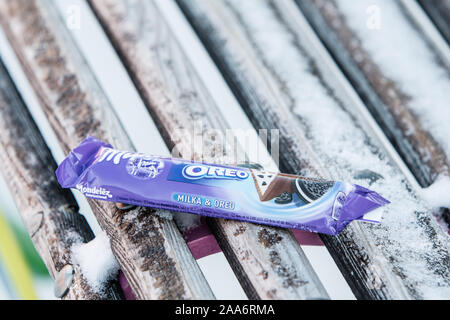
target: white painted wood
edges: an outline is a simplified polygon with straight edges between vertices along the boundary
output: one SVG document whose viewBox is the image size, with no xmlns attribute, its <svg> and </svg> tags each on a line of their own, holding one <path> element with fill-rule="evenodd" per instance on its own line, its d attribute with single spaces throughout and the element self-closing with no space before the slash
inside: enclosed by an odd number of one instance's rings
<svg viewBox="0 0 450 320">
<path fill-rule="evenodd" d="M 320 278 L 332 300 L 356 300 L 355 296 L 348 285 L 342 277 L 341 273 L 333 259 L 324 246 L 318 246 L 302 245 L 302 249 Z M 336 274 L 341 275 L 336 278 Z"/>
<path fill-rule="evenodd" d="M 248 300 L 248 299 L 238 281 L 223 253 L 224 252 L 218 252 L 196 260 L 199 265 L 213 292 L 218 300 Z"/>
</svg>

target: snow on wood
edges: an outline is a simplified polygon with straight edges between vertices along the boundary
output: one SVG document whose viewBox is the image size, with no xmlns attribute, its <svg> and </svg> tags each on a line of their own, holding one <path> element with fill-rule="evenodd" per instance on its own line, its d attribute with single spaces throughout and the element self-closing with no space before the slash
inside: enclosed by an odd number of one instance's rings
<svg viewBox="0 0 450 320">
<path fill-rule="evenodd" d="M 438 208 L 442 207 L 446 208 L 450 208 L 450 177 L 446 176 L 439 176 L 432 185 L 428 187 L 423 189 L 419 194 L 427 201 L 429 205 L 435 208 Z"/>
<path fill-rule="evenodd" d="M 392 202 L 385 210 L 382 224 L 352 223 L 339 237 L 322 237 L 359 298 L 448 298 L 450 294 L 449 255 L 448 236 L 436 223 L 429 208 L 412 192 L 400 170 L 392 163 L 377 141 L 369 136 L 357 120 L 337 98 L 318 68 L 319 58 L 308 54 L 309 43 L 305 41 L 304 33 L 295 22 L 303 17 L 295 10 L 286 10 L 286 1 L 269 2 L 256 0 L 242 1 L 232 0 L 224 2 L 182 0 L 178 1 L 243 105 L 256 127 L 280 128 L 280 164 L 287 172 L 320 175 L 354 182 L 374 189 Z M 328 73 L 328 77 L 341 76 Z M 301 166 L 298 159 L 305 159 Z"/>
<path fill-rule="evenodd" d="M 94 239 L 87 243 L 78 243 L 73 245 L 71 249 L 73 256 L 73 261 L 80 266 L 83 276 L 95 291 L 100 293 L 104 292 L 107 287 L 109 282 L 118 279 L 118 274 L 120 267 L 113 254 L 110 244 L 110 240 L 105 232 L 100 232 Z"/>
<path fill-rule="evenodd" d="M 450 97 L 450 73 L 448 67 L 439 63 L 439 59 L 436 55 L 406 18 L 397 2 L 388 0 L 364 0 L 354 3 L 344 0 L 338 0 L 336 5 L 349 27 L 353 31 L 363 47 L 383 73 L 387 81 L 393 81 L 405 96 L 407 105 L 417 117 L 423 128 L 428 131 L 440 145 L 448 158 L 450 158 L 450 109 L 449 105 Z M 368 21 L 367 8 L 372 6 L 378 8 L 380 17 L 380 24 L 379 29 L 368 29 L 367 25 Z M 411 128 L 411 132 L 406 132 L 407 135 L 415 135 L 414 128 Z"/>
<path fill-rule="evenodd" d="M 179 227 L 181 232 L 184 233 L 200 225 L 201 223 L 201 216 L 192 214 L 180 214 L 182 213 L 173 215 L 178 227 Z"/>
<path fill-rule="evenodd" d="M 214 129 L 221 134 L 225 132 L 224 123 L 210 94 L 199 79 L 194 68 L 178 45 L 174 36 L 152 1 L 117 1 L 104 0 L 90 2 L 122 57 L 144 100 L 170 148 L 176 146 L 183 157 L 225 163 L 229 163 L 227 157 L 215 155 L 214 150 L 216 146 L 222 147 L 221 141 L 214 137 L 206 137 L 203 141 L 204 153 L 191 149 L 191 144 L 194 139 L 202 139 L 203 130 Z M 215 219 L 209 221 L 217 239 L 248 296 L 252 298 L 274 299 L 293 298 L 326 298 L 327 294 L 293 236 L 285 230 L 228 220 Z M 267 233 L 273 241 L 265 242 L 262 237 Z M 200 130 L 192 130 L 198 124 Z"/>
<path fill-rule="evenodd" d="M 447 107 L 450 95 L 448 89 L 450 85 L 449 72 L 449 53 L 448 46 L 434 51 L 429 34 L 421 32 L 417 21 L 411 20 L 415 17 L 396 1 L 360 1 L 354 6 L 349 6 L 347 1 L 331 1 L 316 0 L 309 2 L 297 1 L 320 36 L 344 70 L 376 119 L 422 186 L 429 186 L 439 174 L 450 175 L 449 162 L 450 142 L 447 138 L 449 131 L 448 123 L 450 112 Z"/>
<path fill-rule="evenodd" d="M 133 146 L 128 138 L 102 90 L 99 86 L 71 38 L 64 23 L 51 2 L 47 1 L 0 1 L 1 25 L 17 55 L 30 82 L 37 95 L 63 150 L 67 153 L 89 134 L 108 141 L 118 148 L 126 150 L 133 150 Z M 101 226 L 111 239 L 112 250 L 138 299 L 172 299 L 213 298 L 212 293 L 174 222 L 154 215 L 150 208 L 136 208 L 125 213 L 117 209 L 114 204 L 100 201 L 89 201 L 95 215 Z"/>
</svg>

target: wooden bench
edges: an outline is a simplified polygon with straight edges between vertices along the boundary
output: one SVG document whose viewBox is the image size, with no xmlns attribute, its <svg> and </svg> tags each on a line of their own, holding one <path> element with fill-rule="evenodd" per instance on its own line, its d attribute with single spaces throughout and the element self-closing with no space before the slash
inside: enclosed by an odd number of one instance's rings
<svg viewBox="0 0 450 320">
<path fill-rule="evenodd" d="M 328 24 L 319 0 L 309 3 L 289 0 L 269 1 L 209 1 L 191 0 L 161 1 L 90 0 L 89 4 L 118 54 L 159 133 L 159 150 L 177 150 L 180 156 L 197 160 L 212 159 L 218 163 L 228 163 L 228 154 L 215 158 L 215 150 L 228 147 L 220 139 L 229 128 L 269 129 L 269 138 L 279 130 L 279 145 L 263 146 L 265 155 L 279 153 L 279 163 L 270 160 L 268 166 L 273 170 L 356 182 L 386 193 L 392 204 L 386 208 L 382 225 L 354 222 L 337 237 L 320 235 L 326 249 L 321 253 L 331 255 L 330 272 L 337 266 L 357 299 L 422 299 L 450 296 L 448 234 L 437 223 L 430 209 L 415 193 L 420 187 L 429 185 L 437 173 L 448 174 L 447 162 L 440 147 L 421 126 L 420 118 L 412 124 L 425 138 L 417 139 L 378 115 L 386 115 L 399 121 L 411 118 L 407 105 L 382 99 L 387 95 L 364 78 L 364 65 L 355 65 L 350 53 L 339 55 L 337 50 L 345 48 L 345 41 L 338 42 L 340 33 Z M 135 136 L 119 116 L 73 33 L 67 28 L 62 10 L 51 0 L 0 1 L 0 23 L 61 149 L 66 154 L 87 136 L 93 135 L 123 150 L 136 150 Z M 74 280 L 64 299 L 124 298 L 117 282 L 111 281 L 105 293 L 94 292 L 71 257 L 74 230 L 79 236 L 75 241 L 86 242 L 94 238 L 90 227 L 79 213 L 72 194 L 58 186 L 53 173 L 56 163 L 24 102 L 5 68 L 0 67 L 0 156 L 5 165 L 2 170 L 34 243 L 55 280 L 67 264 L 74 269 Z M 147 208 L 134 208 L 124 212 L 109 202 L 88 200 L 99 225 L 109 236 L 112 250 L 137 299 L 212 299 L 214 293 L 192 253 L 186 230 L 171 214 Z M 221 219 L 206 219 L 206 230 L 219 245 L 245 293 L 251 299 L 330 299 L 330 284 L 295 231 Z M 204 147 L 201 153 L 192 152 L 191 143 L 196 138 L 203 139 Z M 427 149 L 433 155 L 426 162 L 416 151 L 418 147 Z M 33 162 L 23 156 L 25 152 L 31 154 Z M 199 124 L 201 137 L 194 137 Z M 204 137 L 204 130 L 217 134 Z M 255 155 L 247 152 L 247 158 L 253 161 Z M 397 113 L 400 104 L 403 109 L 401 118 Z M 195 132 L 188 140 L 186 132 Z M 319 37 L 331 52 L 327 52 Z"/>
</svg>

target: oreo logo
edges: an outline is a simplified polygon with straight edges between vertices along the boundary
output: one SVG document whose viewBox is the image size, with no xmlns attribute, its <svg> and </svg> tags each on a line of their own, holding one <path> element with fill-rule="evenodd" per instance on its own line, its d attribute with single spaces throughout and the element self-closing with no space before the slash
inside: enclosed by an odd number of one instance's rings
<svg viewBox="0 0 450 320">
<path fill-rule="evenodd" d="M 203 165 L 188 165 L 183 168 L 182 172 L 183 176 L 187 179 L 194 180 L 205 178 L 220 179 L 236 179 L 243 180 L 249 177 L 249 173 L 247 171 L 230 168 L 219 167 L 215 166 Z"/>
</svg>

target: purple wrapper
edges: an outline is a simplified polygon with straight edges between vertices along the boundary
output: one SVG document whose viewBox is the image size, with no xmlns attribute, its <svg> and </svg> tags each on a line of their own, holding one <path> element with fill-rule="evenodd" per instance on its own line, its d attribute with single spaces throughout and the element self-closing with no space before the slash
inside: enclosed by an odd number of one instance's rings
<svg viewBox="0 0 450 320">
<path fill-rule="evenodd" d="M 247 168 L 208 164 L 116 150 L 110 145 L 89 136 L 77 147 L 76 147 L 60 165 L 56 172 L 59 183 L 65 188 L 75 188 L 90 198 L 138 205 L 221 218 L 239 220 L 282 227 L 336 235 L 353 220 L 363 219 L 365 214 L 390 202 L 375 192 L 360 186 L 338 181 L 328 181 L 278 173 L 267 172 Z"/>
</svg>

